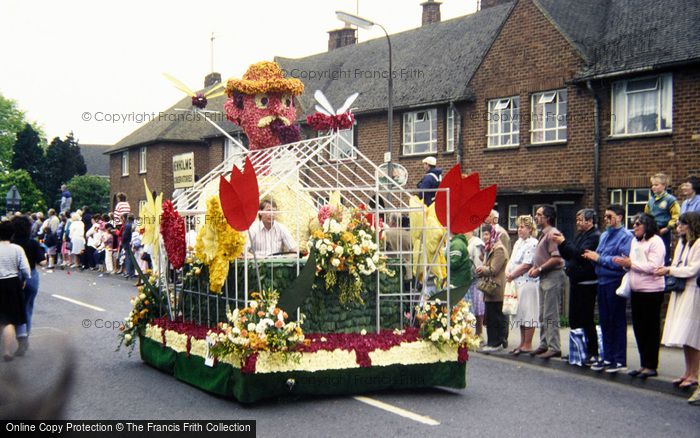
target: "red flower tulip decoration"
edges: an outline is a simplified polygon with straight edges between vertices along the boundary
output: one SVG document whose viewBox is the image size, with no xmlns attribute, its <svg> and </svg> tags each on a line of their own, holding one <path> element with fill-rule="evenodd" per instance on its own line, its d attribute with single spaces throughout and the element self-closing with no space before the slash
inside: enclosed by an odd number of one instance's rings
<svg viewBox="0 0 700 438">
<path fill-rule="evenodd" d="M 219 192 L 222 209 L 227 221 L 232 228 L 238 231 L 243 232 L 247 230 L 254 221 L 258 212 L 259 202 L 259 189 L 255 170 L 248 157 L 246 160 L 242 173 L 234 164 L 231 174 L 230 182 L 226 180 L 223 176 L 220 177 Z"/>
<path fill-rule="evenodd" d="M 167 200 L 163 203 L 160 227 L 160 231 L 163 238 L 167 256 L 174 269 L 178 269 L 182 268 L 184 264 L 186 251 L 185 224 L 184 220 L 175 209 L 171 200 Z"/>
<path fill-rule="evenodd" d="M 453 167 L 443 178 L 439 189 L 449 188 L 449 208 L 450 214 L 449 231 L 454 234 L 466 233 L 475 229 L 483 223 L 490 213 L 495 202 L 497 189 L 495 184 L 480 191 L 479 173 L 474 173 L 462 178 L 461 168 L 459 164 Z M 437 191 L 435 198 L 435 209 L 437 218 L 444 227 L 447 223 L 447 191 Z"/>
</svg>

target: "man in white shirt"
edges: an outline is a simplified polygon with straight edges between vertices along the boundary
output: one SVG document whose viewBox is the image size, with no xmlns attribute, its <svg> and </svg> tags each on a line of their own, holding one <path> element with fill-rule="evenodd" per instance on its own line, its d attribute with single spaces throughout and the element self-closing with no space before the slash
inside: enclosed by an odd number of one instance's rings
<svg viewBox="0 0 700 438">
<path fill-rule="evenodd" d="M 275 201 L 271 199 L 264 199 L 260 204 L 260 208 L 259 219 L 255 221 L 249 229 L 252 240 L 250 244 L 251 249 L 257 257 L 266 257 L 283 252 L 297 252 L 297 244 L 288 229 L 281 223 L 274 221 L 273 213 L 277 208 Z"/>
</svg>

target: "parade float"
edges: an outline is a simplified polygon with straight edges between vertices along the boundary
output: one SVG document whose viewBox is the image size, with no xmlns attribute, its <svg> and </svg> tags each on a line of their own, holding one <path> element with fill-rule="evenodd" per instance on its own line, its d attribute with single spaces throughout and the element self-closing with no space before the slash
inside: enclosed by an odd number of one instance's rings
<svg viewBox="0 0 700 438">
<path fill-rule="evenodd" d="M 248 149 L 235 140 L 239 150 L 173 201 L 156 199 L 145 186 L 148 199 L 143 211 L 144 243 L 151 246 L 154 270 L 139 273 L 143 282 L 132 302 L 133 308 L 124 325 L 120 345 L 139 349 L 142 360 L 182 381 L 212 393 L 249 403 L 267 398 L 291 395 L 354 394 L 389 389 L 433 387 L 465 388 L 468 351 L 479 344 L 474 332 L 474 317 L 462 297 L 466 288 L 451 285 L 449 258 L 449 235 L 474 230 L 489 214 L 495 199 L 495 186 L 480 190 L 478 173 L 464 177 L 457 165 L 446 176 L 430 208 L 352 145 L 341 132 L 355 123 L 350 107 L 357 96 L 351 96 L 335 111 L 322 93 L 316 91 L 317 111 L 306 121 L 320 136 L 301 140 L 294 98 L 304 92 L 301 81 L 284 77 L 277 63 L 262 62 L 252 65 L 241 79 L 228 80 L 225 116 L 242 127 L 249 140 Z M 261 200 L 273 198 L 278 203 L 275 219 L 291 230 L 297 244 L 293 252 L 262 258 L 251 252 L 251 226 L 258 218 Z M 394 222 L 392 230 L 385 223 L 389 216 L 410 218 L 410 226 Z M 205 111 L 198 96 L 193 93 L 193 111 Z M 408 245 L 388 244 L 397 239 L 408 239 Z M 338 159 L 338 149 L 351 152 Z"/>
</svg>

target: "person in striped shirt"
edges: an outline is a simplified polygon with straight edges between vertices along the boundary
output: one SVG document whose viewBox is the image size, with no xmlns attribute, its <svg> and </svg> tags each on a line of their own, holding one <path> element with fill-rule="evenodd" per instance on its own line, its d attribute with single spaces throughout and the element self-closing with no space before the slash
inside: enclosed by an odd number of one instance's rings
<svg viewBox="0 0 700 438">
<path fill-rule="evenodd" d="M 115 207 L 113 215 L 115 224 L 115 228 L 118 228 L 122 223 L 122 215 L 131 213 L 130 205 L 127 201 L 127 197 L 125 193 L 119 192 L 117 195 L 118 202 Z"/>
<path fill-rule="evenodd" d="M 273 199 L 263 199 L 260 204 L 259 218 L 252 225 L 249 230 L 250 231 L 251 241 L 250 247 L 257 257 L 266 257 L 284 252 L 297 252 L 297 244 L 290 232 L 284 225 L 274 220 L 274 213 L 277 209 L 277 205 Z"/>
</svg>

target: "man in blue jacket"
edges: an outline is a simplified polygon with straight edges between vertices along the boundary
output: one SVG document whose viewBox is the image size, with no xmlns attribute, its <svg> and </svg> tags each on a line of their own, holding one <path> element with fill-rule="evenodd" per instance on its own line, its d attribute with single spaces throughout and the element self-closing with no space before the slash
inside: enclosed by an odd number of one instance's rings
<svg viewBox="0 0 700 438">
<path fill-rule="evenodd" d="M 442 169 L 436 168 L 437 161 L 435 157 L 430 156 L 422 160 L 424 170 L 425 174 L 418 184 L 418 189 L 438 189 L 442 176 Z M 418 197 L 423 200 L 425 205 L 430 206 L 433 202 L 436 191 L 420 191 Z"/>
<path fill-rule="evenodd" d="M 595 272 L 598 278 L 598 297 L 600 321 L 603 339 L 603 357 L 591 366 L 591 370 L 598 371 L 604 370 L 608 373 L 615 373 L 626 369 L 626 344 L 627 338 L 626 299 L 618 296 L 615 291 L 620 285 L 625 271 L 612 261 L 613 257 L 629 255 L 633 234 L 623 226 L 624 220 L 624 209 L 618 205 L 610 205 L 605 212 L 605 217 L 607 228 L 602 234 L 596 251 L 587 250 L 583 253 L 585 258 L 595 263 Z"/>
</svg>

